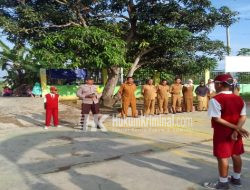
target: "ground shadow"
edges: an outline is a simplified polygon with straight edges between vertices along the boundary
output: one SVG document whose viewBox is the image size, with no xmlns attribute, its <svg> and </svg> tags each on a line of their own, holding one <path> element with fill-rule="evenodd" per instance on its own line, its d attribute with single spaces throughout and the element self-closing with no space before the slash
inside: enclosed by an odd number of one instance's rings
<svg viewBox="0 0 250 190">
<path fill-rule="evenodd" d="M 147 154 L 167 150 L 155 149 L 156 145 L 152 144 L 144 143 L 144 139 L 136 139 L 132 136 L 127 136 L 114 133 L 84 133 L 69 131 L 43 131 L 17 136 L 16 136 L 0 143 L 0 153 L 11 162 L 16 164 L 27 183 L 33 189 L 44 189 L 55 190 L 59 189 L 55 184 L 51 184 L 48 180 L 44 179 L 34 184 L 25 177 L 25 173 L 28 172 L 35 176 L 39 176 L 43 174 L 57 173 L 63 170 L 72 176 L 70 181 L 82 189 L 88 181 L 89 188 L 95 189 L 100 186 L 103 189 L 125 189 L 119 184 L 111 180 L 91 175 L 80 174 L 75 171 L 73 167 L 80 166 L 84 166 L 119 159 L 137 167 L 145 168 L 168 175 L 175 176 L 193 183 L 198 184 L 202 183 L 201 178 L 213 178 L 217 174 L 216 165 L 204 159 L 211 156 L 208 153 L 211 148 L 210 146 L 197 143 L 191 145 L 197 147 L 200 151 L 190 151 L 195 157 L 181 157 L 186 161 L 186 165 L 179 165 L 173 160 L 168 161 L 153 157 Z M 36 161 L 27 163 L 20 163 L 19 160 L 27 155 L 36 158 L 36 155 L 33 155 L 33 150 L 42 152 L 46 157 Z M 168 147 L 171 143 L 173 148 L 179 145 L 171 142 L 164 142 Z M 142 144 L 135 144 L 135 140 L 139 142 L 142 140 Z M 206 157 L 202 159 L 198 158 L 201 156 Z M 117 140 L 119 137 L 119 143 Z M 250 164 L 248 160 L 247 164 Z"/>
</svg>

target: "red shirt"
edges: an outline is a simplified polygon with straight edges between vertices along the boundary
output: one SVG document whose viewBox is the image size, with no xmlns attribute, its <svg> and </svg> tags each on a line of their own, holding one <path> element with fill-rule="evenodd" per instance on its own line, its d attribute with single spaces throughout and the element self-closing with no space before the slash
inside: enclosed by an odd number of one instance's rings
<svg viewBox="0 0 250 190">
<path fill-rule="evenodd" d="M 229 94 L 221 93 L 213 97 L 220 105 L 221 109 L 220 111 L 221 113 L 221 118 L 233 124 L 237 124 L 241 115 L 244 106 L 244 102 L 241 97 L 234 94 Z M 219 123 L 213 120 L 213 117 L 212 119 L 212 126 L 214 129 L 214 131 L 216 134 L 217 132 L 220 137 L 221 138 L 225 137 L 226 138 L 231 138 L 231 136 L 230 136 L 234 130 Z"/>
<path fill-rule="evenodd" d="M 58 94 L 54 94 L 54 96 L 53 98 L 51 94 L 47 94 L 45 95 L 46 101 L 46 109 L 58 109 L 58 104 L 59 96 Z"/>
</svg>

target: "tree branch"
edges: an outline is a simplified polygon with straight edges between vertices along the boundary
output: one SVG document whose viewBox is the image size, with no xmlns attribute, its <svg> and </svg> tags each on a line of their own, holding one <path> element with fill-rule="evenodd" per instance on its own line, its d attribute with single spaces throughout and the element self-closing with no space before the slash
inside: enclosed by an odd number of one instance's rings
<svg viewBox="0 0 250 190">
<path fill-rule="evenodd" d="M 122 18 L 128 21 L 129 21 L 129 17 L 123 15 L 119 15 L 112 13 L 102 13 L 104 14 L 100 14 L 93 17 L 95 18 L 106 17 L 118 18 Z"/>
<path fill-rule="evenodd" d="M 138 56 L 140 57 L 144 56 L 144 55 L 149 53 L 157 48 L 158 47 L 152 47 L 148 49 L 144 49 L 144 50 L 140 52 Z"/>
<path fill-rule="evenodd" d="M 66 5 L 67 4 L 67 0 L 61 0 L 63 1 L 57 0 L 54 1 L 60 4 Z"/>
<path fill-rule="evenodd" d="M 70 21 L 70 22 L 65 24 L 59 25 L 50 25 L 42 28 L 60 28 L 67 27 L 73 25 L 77 26 L 81 26 L 81 25 L 72 21 Z"/>
<path fill-rule="evenodd" d="M 81 25 L 72 21 L 69 21 L 71 22 L 65 24 L 59 25 L 51 25 L 40 27 L 35 27 L 27 29 L 26 28 L 22 28 L 21 31 L 27 33 L 33 30 L 37 29 L 41 29 L 56 28 L 62 28 L 67 27 L 72 25 L 77 26 L 81 26 Z"/>
<path fill-rule="evenodd" d="M 131 27 L 128 35 L 126 40 L 128 43 L 129 44 L 132 40 L 136 33 L 137 23 L 136 10 L 133 0 L 130 0 L 128 4 L 128 12 L 130 25 Z"/>
<path fill-rule="evenodd" d="M 81 9 L 85 11 L 85 10 L 89 10 L 91 8 L 87 7 L 84 7 L 81 2 L 80 0 L 77 0 L 76 5 L 75 3 L 72 7 L 80 21 L 81 25 L 84 25 L 82 26 L 87 27 L 87 23 L 85 19 L 81 13 Z"/>
<path fill-rule="evenodd" d="M 137 69 L 141 67 L 141 65 L 139 63 L 141 59 L 141 57 L 149 53 L 157 48 L 158 47 L 152 47 L 148 49 L 145 49 L 139 53 L 137 57 L 136 57 L 134 62 L 129 71 L 128 74 L 129 77 L 132 77 L 134 73 Z"/>
</svg>

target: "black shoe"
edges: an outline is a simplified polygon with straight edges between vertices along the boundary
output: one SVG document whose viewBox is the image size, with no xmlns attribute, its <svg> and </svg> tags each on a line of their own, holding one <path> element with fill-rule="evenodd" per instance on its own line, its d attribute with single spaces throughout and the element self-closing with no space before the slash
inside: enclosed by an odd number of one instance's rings
<svg viewBox="0 0 250 190">
<path fill-rule="evenodd" d="M 224 183 L 220 182 L 212 183 L 214 182 L 205 182 L 203 186 L 208 189 L 213 189 L 224 190 L 228 190 L 229 188 L 229 182 Z"/>
<path fill-rule="evenodd" d="M 240 179 L 236 179 L 232 177 L 234 176 L 231 176 L 230 179 L 229 179 L 231 184 L 236 187 L 241 187 L 242 186 L 241 181 Z"/>
</svg>

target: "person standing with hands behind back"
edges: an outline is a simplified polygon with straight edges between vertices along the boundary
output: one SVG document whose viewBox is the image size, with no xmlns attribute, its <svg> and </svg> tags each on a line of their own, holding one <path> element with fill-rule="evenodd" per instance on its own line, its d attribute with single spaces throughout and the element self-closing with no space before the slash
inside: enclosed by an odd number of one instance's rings
<svg viewBox="0 0 250 190">
<path fill-rule="evenodd" d="M 249 137 L 249 132 L 242 128 L 246 120 L 246 106 L 242 98 L 232 93 L 231 89 L 233 82 L 231 75 L 227 74 L 218 75 L 215 79 L 215 87 L 217 94 L 210 100 L 208 113 L 211 118 L 212 124 L 212 128 L 214 129 L 213 142 L 213 154 L 217 159 L 218 163 L 219 177 L 219 181 L 215 183 L 207 182 L 203 185 L 208 189 L 229 189 L 229 183 L 228 178 L 229 170 L 229 159 L 231 156 L 233 163 L 233 168 L 234 172 L 230 179 L 231 184 L 240 188 L 241 184 L 240 175 L 241 175 L 242 163 L 241 156 L 244 152 L 244 148 L 243 144 L 242 137 Z"/>
<path fill-rule="evenodd" d="M 167 80 L 162 80 L 161 85 L 160 83 L 157 87 L 157 97 L 159 110 L 159 114 L 167 114 L 169 113 L 168 106 L 169 93 L 170 87 L 169 88 Z"/>
<path fill-rule="evenodd" d="M 172 95 L 172 112 L 173 114 L 180 113 L 181 111 L 181 94 L 183 85 L 181 84 L 181 80 L 178 76 L 177 78 L 176 76 L 174 84 L 171 85 L 170 92 Z"/>
<path fill-rule="evenodd" d="M 127 78 L 126 82 L 121 85 L 119 90 L 118 92 L 121 98 L 122 102 L 122 113 L 121 111 L 122 118 L 126 118 L 128 114 L 128 109 L 130 105 L 131 107 L 132 113 L 132 117 L 137 117 L 136 102 L 135 92 L 136 90 L 136 86 L 132 77 L 127 77 Z"/>
<path fill-rule="evenodd" d="M 56 127 L 60 127 L 59 124 L 58 114 L 58 110 L 59 94 L 58 96 L 56 87 L 52 86 L 50 88 L 50 93 L 46 94 L 45 96 L 44 103 L 44 107 L 46 111 L 46 118 L 45 125 L 44 129 L 48 129 L 50 126 L 51 121 L 51 117 L 53 116 L 53 120 L 55 128 Z"/>
<path fill-rule="evenodd" d="M 146 116 L 150 114 L 150 115 L 154 115 L 155 113 L 155 99 L 157 94 L 156 93 L 156 88 L 153 84 L 153 80 L 152 79 L 148 79 L 145 85 L 143 85 L 142 90 L 142 94 L 144 98 L 144 113 Z"/>
</svg>

